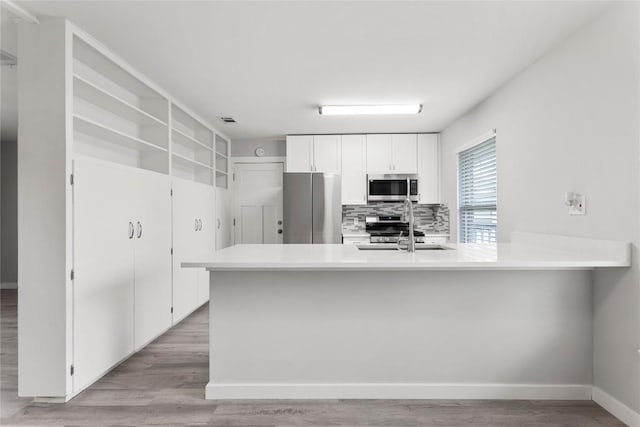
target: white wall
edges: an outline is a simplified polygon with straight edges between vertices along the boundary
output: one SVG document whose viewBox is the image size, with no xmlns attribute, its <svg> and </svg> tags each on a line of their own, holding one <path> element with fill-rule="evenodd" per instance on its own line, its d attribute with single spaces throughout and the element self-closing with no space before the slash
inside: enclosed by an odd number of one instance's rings
<svg viewBox="0 0 640 427">
<path fill-rule="evenodd" d="M 633 268 L 623 270 L 599 271 L 594 274 L 594 384 L 636 411 L 640 411 L 640 303 L 638 253 L 640 216 L 639 203 L 640 193 L 639 98 L 640 88 L 638 3 L 618 4 L 549 52 L 471 111 L 448 126 L 442 133 L 443 198 L 452 208 L 451 222 L 453 238 L 457 239 L 456 196 L 456 148 L 493 128 L 497 128 L 498 194 L 498 240 L 507 241 L 511 231 L 517 230 L 629 241 L 633 242 L 634 251 Z M 568 191 L 582 192 L 587 198 L 587 216 L 568 216 L 563 194 Z"/>
<path fill-rule="evenodd" d="M 252 157 L 255 156 L 255 149 L 259 147 L 263 148 L 265 151 L 265 156 L 286 156 L 286 141 L 285 136 L 281 138 L 263 138 L 257 139 L 233 140 L 231 146 L 231 153 L 233 157 L 242 156 L 248 156 Z"/>
</svg>

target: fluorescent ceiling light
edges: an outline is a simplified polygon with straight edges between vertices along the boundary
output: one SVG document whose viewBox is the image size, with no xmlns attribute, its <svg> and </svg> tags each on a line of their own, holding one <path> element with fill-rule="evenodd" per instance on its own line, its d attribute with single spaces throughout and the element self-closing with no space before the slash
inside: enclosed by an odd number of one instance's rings
<svg viewBox="0 0 640 427">
<path fill-rule="evenodd" d="M 422 104 L 409 104 L 407 105 L 345 105 L 339 106 L 333 105 L 319 106 L 319 113 L 322 115 L 362 115 L 405 114 L 417 114 L 421 112 L 422 108 Z"/>
</svg>

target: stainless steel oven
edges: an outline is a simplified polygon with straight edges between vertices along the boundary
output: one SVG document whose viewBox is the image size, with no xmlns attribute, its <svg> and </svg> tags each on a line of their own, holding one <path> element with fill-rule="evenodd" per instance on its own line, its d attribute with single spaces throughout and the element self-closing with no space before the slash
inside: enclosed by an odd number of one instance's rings
<svg viewBox="0 0 640 427">
<path fill-rule="evenodd" d="M 386 174 L 382 175 L 367 175 L 367 198 L 369 202 L 382 201 L 402 201 L 408 198 L 412 201 L 417 202 L 419 197 L 418 184 L 418 175 L 412 174 Z"/>
</svg>

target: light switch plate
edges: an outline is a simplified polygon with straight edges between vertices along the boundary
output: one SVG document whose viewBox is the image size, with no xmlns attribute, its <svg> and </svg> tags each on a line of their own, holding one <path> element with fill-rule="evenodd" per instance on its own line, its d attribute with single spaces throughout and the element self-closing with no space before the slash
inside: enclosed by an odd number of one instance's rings
<svg viewBox="0 0 640 427">
<path fill-rule="evenodd" d="M 359 220 L 356 216 L 356 218 L 353 218 L 353 223 L 354 225 L 358 225 L 359 224 Z"/>
<path fill-rule="evenodd" d="M 584 195 L 580 194 L 575 194 L 575 199 L 576 203 L 572 206 L 569 207 L 569 215 L 585 215 L 586 213 L 586 198 Z"/>
</svg>

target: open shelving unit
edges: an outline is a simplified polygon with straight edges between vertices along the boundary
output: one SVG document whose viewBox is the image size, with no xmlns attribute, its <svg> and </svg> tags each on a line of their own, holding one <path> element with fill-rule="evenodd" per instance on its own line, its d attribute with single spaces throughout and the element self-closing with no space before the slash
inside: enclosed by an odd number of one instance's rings
<svg viewBox="0 0 640 427">
<path fill-rule="evenodd" d="M 227 189 L 229 186 L 229 141 L 218 134 L 215 134 L 215 161 L 216 183 L 216 187 Z"/>
<path fill-rule="evenodd" d="M 169 130 L 168 126 L 169 100 L 158 92 L 79 37 L 74 34 L 73 41 L 73 124 L 74 140 L 73 149 L 75 154 L 102 159 L 138 168 L 164 173 L 169 173 Z"/>
<path fill-rule="evenodd" d="M 201 122 L 176 105 L 172 104 L 171 111 L 172 175 L 209 185 L 214 185 L 213 140 L 214 132 Z"/>
</svg>

